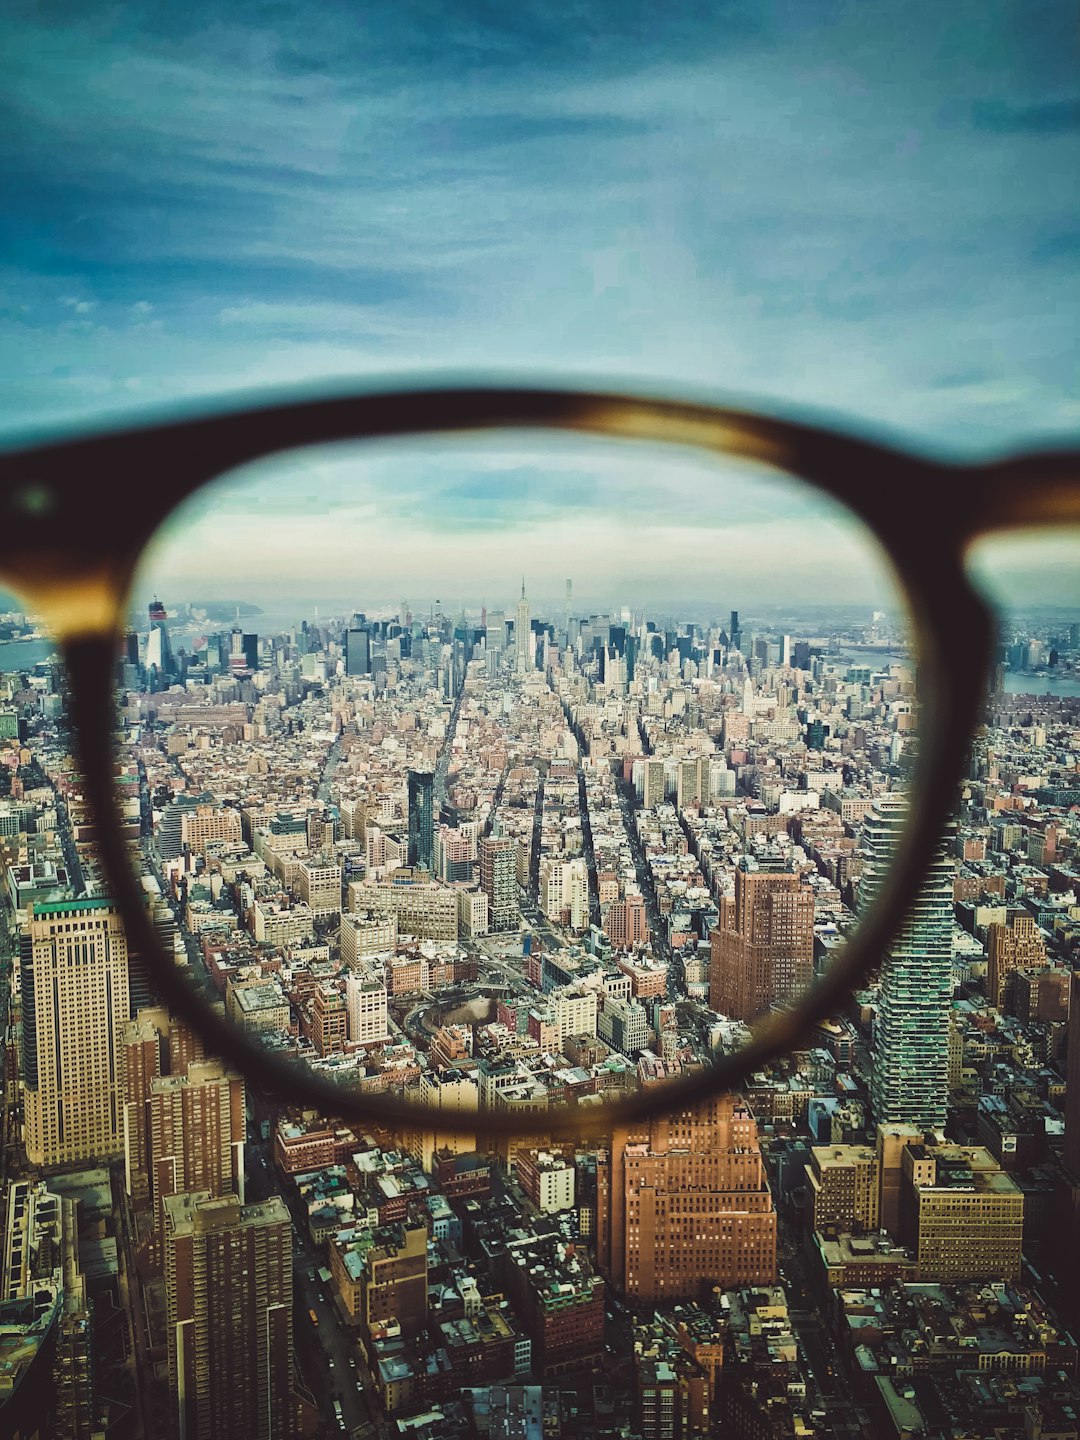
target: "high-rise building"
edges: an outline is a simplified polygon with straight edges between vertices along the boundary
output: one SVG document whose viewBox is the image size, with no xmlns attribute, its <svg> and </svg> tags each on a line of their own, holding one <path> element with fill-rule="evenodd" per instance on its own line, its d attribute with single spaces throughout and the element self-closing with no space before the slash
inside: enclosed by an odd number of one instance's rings
<svg viewBox="0 0 1080 1440">
<path fill-rule="evenodd" d="M 471 882 L 473 875 L 473 864 L 476 854 L 476 841 L 472 835 L 444 825 L 437 830 L 435 842 L 435 861 L 438 878 L 449 883 Z"/>
<path fill-rule="evenodd" d="M 1065 1170 L 1074 1184 L 1080 1187 L 1080 971 L 1072 974 L 1068 1025 L 1064 1157 Z"/>
<path fill-rule="evenodd" d="M 948 836 L 936 854 L 920 892 L 883 962 L 872 1049 L 871 1102 L 876 1123 L 908 1122 L 929 1130 L 945 1126 L 948 1091 L 948 1042 L 952 992 L 953 864 L 947 852 L 953 845 Z M 904 796 L 889 794 L 877 798 L 863 825 L 867 859 L 860 882 L 859 909 L 863 914 L 879 892 L 906 822 L 908 809 Z"/>
<path fill-rule="evenodd" d="M 968 1281 L 982 1278 L 1008 1282 L 1019 1278 L 1023 1245 L 1024 1193 L 984 1147 L 915 1144 L 906 1147 L 902 1156 L 901 1239 L 915 1249 L 918 1281 L 935 1283 Z"/>
<path fill-rule="evenodd" d="M 504 612 L 494 610 L 487 613 L 485 631 L 486 669 L 489 676 L 497 674 L 501 667 L 506 641 L 506 624 Z"/>
<path fill-rule="evenodd" d="M 155 680 L 171 678 L 177 673 L 177 669 L 168 629 L 168 615 L 161 601 L 156 598 L 149 604 L 149 630 L 145 660 L 145 665 L 151 690 L 156 688 Z"/>
<path fill-rule="evenodd" d="M 512 837 L 487 836 L 480 839 L 478 845 L 481 887 L 488 896 L 490 930 L 494 932 L 516 929 L 519 922 L 519 910 L 516 862 L 517 841 Z"/>
<path fill-rule="evenodd" d="M 811 1163 L 806 1166 L 807 1194 L 811 1211 L 810 1223 L 813 1230 L 830 1239 L 841 1233 L 864 1235 L 875 1232 L 879 1227 L 880 1186 L 877 1155 L 873 1146 L 837 1144 L 811 1147 Z"/>
<path fill-rule="evenodd" d="M 407 779 L 408 803 L 408 865 L 434 870 L 434 820 L 433 816 L 434 776 L 431 772 L 418 771 L 409 769 Z"/>
<path fill-rule="evenodd" d="M 151 1084 L 163 1073 L 168 1022 L 167 1010 L 154 1008 L 141 1010 L 125 1027 L 123 1034 L 125 1099 L 124 1120 L 125 1188 L 135 1209 L 146 1209 L 150 1197 L 150 1131 L 148 1106 Z"/>
<path fill-rule="evenodd" d="M 152 1081 L 148 1101 L 150 1137 L 150 1170 L 155 1225 L 163 1235 L 165 1201 L 171 1195 L 202 1190 L 214 1197 L 236 1193 L 243 1199 L 244 1185 L 245 1090 L 242 1076 L 227 1069 L 219 1059 L 192 1062 L 185 1073 L 160 1076 Z"/>
<path fill-rule="evenodd" d="M 128 949 L 118 910 L 110 899 L 90 899 L 36 903 L 20 944 L 23 1007 L 22 1070 L 25 1087 L 26 1147 L 31 1164 L 49 1165 L 122 1155 L 124 1136 L 123 1034 L 129 1017 Z"/>
<path fill-rule="evenodd" d="M 344 1051 L 348 1037 L 346 1000 L 340 991 L 330 982 L 324 982 L 316 986 L 311 1003 L 311 1039 L 318 1055 L 322 1057 Z"/>
<path fill-rule="evenodd" d="M 349 629 L 346 633 L 346 675 L 351 676 L 365 675 L 371 673 L 371 660 L 370 633 L 367 628 Z"/>
<path fill-rule="evenodd" d="M 719 1012 L 741 1021 L 752 1021 L 773 1006 L 793 1003 L 808 989 L 813 977 L 814 894 L 786 869 L 786 862 L 762 862 L 745 855 L 736 865 L 734 906 L 730 901 L 721 907 L 720 921 L 711 933 L 710 1006 Z"/>
<path fill-rule="evenodd" d="M 994 922 L 989 925 L 987 935 L 988 948 L 987 997 L 992 1005 L 1000 1009 L 1004 1008 L 1007 987 L 1011 975 L 1018 969 L 1032 970 L 1047 965 L 1046 949 L 1034 918 L 1025 911 L 1017 911 L 1009 915 L 1005 924 Z"/>
<path fill-rule="evenodd" d="M 622 899 L 611 902 L 604 917 L 603 927 L 611 942 L 614 950 L 630 950 L 648 939 L 648 924 L 645 903 L 641 895 L 629 895 Z"/>
<path fill-rule="evenodd" d="M 516 667 L 519 674 L 523 674 L 535 668 L 531 627 L 531 617 L 529 604 L 525 592 L 525 583 L 523 578 L 520 600 L 517 605 L 515 624 Z"/>
<path fill-rule="evenodd" d="M 228 1440 L 241 1435 L 264 1440 L 287 1440 L 292 1435 L 290 1391 L 293 1347 L 291 1226 L 288 1212 L 280 1196 L 247 1207 L 234 1195 L 212 1197 L 206 1190 L 169 1196 L 165 1202 L 165 1263 L 169 1381 L 179 1434 L 186 1440 Z"/>
<path fill-rule="evenodd" d="M 610 1149 L 599 1152 L 597 1171 L 597 1251 L 600 1268 L 617 1287 L 640 1303 L 660 1303 L 696 1297 L 706 1286 L 728 1288 L 773 1282 L 776 1273 L 777 1219 L 760 1152 L 756 1122 L 741 1099 L 728 1095 L 630 1127 L 615 1125 Z"/>
<path fill-rule="evenodd" d="M 348 1023 L 348 1039 L 352 1042 L 362 1044 L 377 1044 L 385 1042 L 388 1037 L 387 989 L 381 980 L 372 975 L 356 970 L 349 973 L 346 978 L 345 999 Z"/>
<path fill-rule="evenodd" d="M 540 903 L 545 915 L 552 921 L 569 925 L 570 929 L 581 930 L 589 924 L 589 887 L 587 865 L 584 859 L 561 860 L 554 857 L 547 857 L 540 863 Z"/>
</svg>

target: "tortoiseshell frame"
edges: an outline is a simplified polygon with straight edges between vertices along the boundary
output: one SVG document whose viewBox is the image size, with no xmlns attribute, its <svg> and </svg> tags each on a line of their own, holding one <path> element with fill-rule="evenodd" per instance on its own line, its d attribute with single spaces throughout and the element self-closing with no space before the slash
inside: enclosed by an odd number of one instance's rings
<svg viewBox="0 0 1080 1440">
<path fill-rule="evenodd" d="M 731 1090 L 841 1005 L 879 960 L 916 895 L 951 809 L 969 741 L 986 692 L 993 633 L 991 615 L 964 575 L 964 551 L 976 537 L 1016 527 L 1080 524 L 1080 452 L 1043 452 L 970 466 L 938 463 L 866 440 L 736 409 L 627 395 L 553 389 L 445 387 L 305 399 L 38 445 L 0 454 L 0 578 L 14 586 L 55 633 L 67 665 L 77 746 L 103 860 L 133 946 L 147 957 L 166 1002 L 203 1032 L 208 1045 L 281 1101 L 312 1104 L 334 1115 L 398 1127 L 417 1123 L 418 1106 L 383 1096 L 362 1098 L 298 1065 L 276 1060 L 207 1007 L 157 940 L 125 853 L 114 786 L 114 668 L 133 574 L 142 549 L 167 516 L 198 488 L 231 469 L 274 453 L 328 442 L 512 428 L 548 429 L 679 445 L 754 461 L 801 478 L 840 501 L 872 530 L 893 564 L 910 609 L 918 668 L 920 742 L 910 798 L 910 819 L 879 899 L 839 958 L 795 1010 L 763 1019 L 746 1047 L 701 1073 L 640 1091 L 613 1105 L 545 1112 L 482 1111 L 468 1119 L 480 1134 L 560 1132 L 588 1137 Z M 440 1116 L 423 1112 L 425 1125 L 440 1126 Z"/>
</svg>

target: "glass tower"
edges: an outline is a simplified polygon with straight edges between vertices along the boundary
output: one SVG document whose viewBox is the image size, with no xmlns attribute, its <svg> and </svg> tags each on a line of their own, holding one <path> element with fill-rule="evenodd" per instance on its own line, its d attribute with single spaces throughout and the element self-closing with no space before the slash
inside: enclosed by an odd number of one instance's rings
<svg viewBox="0 0 1080 1440">
<path fill-rule="evenodd" d="M 947 836 L 931 865 L 928 877 L 884 960 L 872 1051 L 871 1102 L 876 1123 L 909 1123 L 937 1130 L 945 1126 L 948 1093 L 947 1060 L 952 987 L 953 865 L 947 852 Z M 893 856 L 907 817 L 907 801 L 902 795 L 879 796 L 865 822 L 864 841 L 868 854 L 860 886 L 859 909 L 865 912 L 876 895 Z"/>
<path fill-rule="evenodd" d="M 408 864 L 430 870 L 434 869 L 434 824 L 433 807 L 434 773 L 409 770 L 407 780 L 408 806 Z"/>
</svg>

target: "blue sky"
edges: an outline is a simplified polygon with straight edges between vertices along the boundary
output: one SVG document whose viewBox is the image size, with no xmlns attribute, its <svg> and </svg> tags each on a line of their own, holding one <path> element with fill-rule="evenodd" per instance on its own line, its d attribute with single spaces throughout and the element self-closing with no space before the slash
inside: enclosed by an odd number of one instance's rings
<svg viewBox="0 0 1080 1440">
<path fill-rule="evenodd" d="M 670 392 L 744 397 L 850 421 L 952 453 L 978 453 L 1080 431 L 1078 347 L 1080 116 L 1077 7 L 1054 0 L 857 3 L 853 0 L 761 0 L 662 7 L 640 0 L 605 3 L 434 4 L 35 5 L 6 8 L 0 246 L 0 430 L 11 433 L 303 384 L 428 371 L 537 378 L 565 375 Z"/>
</svg>

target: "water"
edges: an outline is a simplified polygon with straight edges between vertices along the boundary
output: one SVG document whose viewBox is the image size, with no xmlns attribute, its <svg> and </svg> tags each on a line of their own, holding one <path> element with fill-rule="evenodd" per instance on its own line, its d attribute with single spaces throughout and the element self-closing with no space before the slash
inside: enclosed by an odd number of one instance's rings
<svg viewBox="0 0 1080 1440">
<path fill-rule="evenodd" d="M 1053 676 L 1045 674 L 1029 674 L 1022 672 L 1007 672 L 1004 677 L 1004 689 L 1007 694 L 1029 694 L 1037 696 L 1048 695 L 1059 697 L 1080 697 L 1080 676 L 1072 675 Z"/>
<path fill-rule="evenodd" d="M 57 652 L 56 641 L 46 638 L 0 643 L 0 672 L 32 669 L 34 665 L 47 660 Z"/>
</svg>

